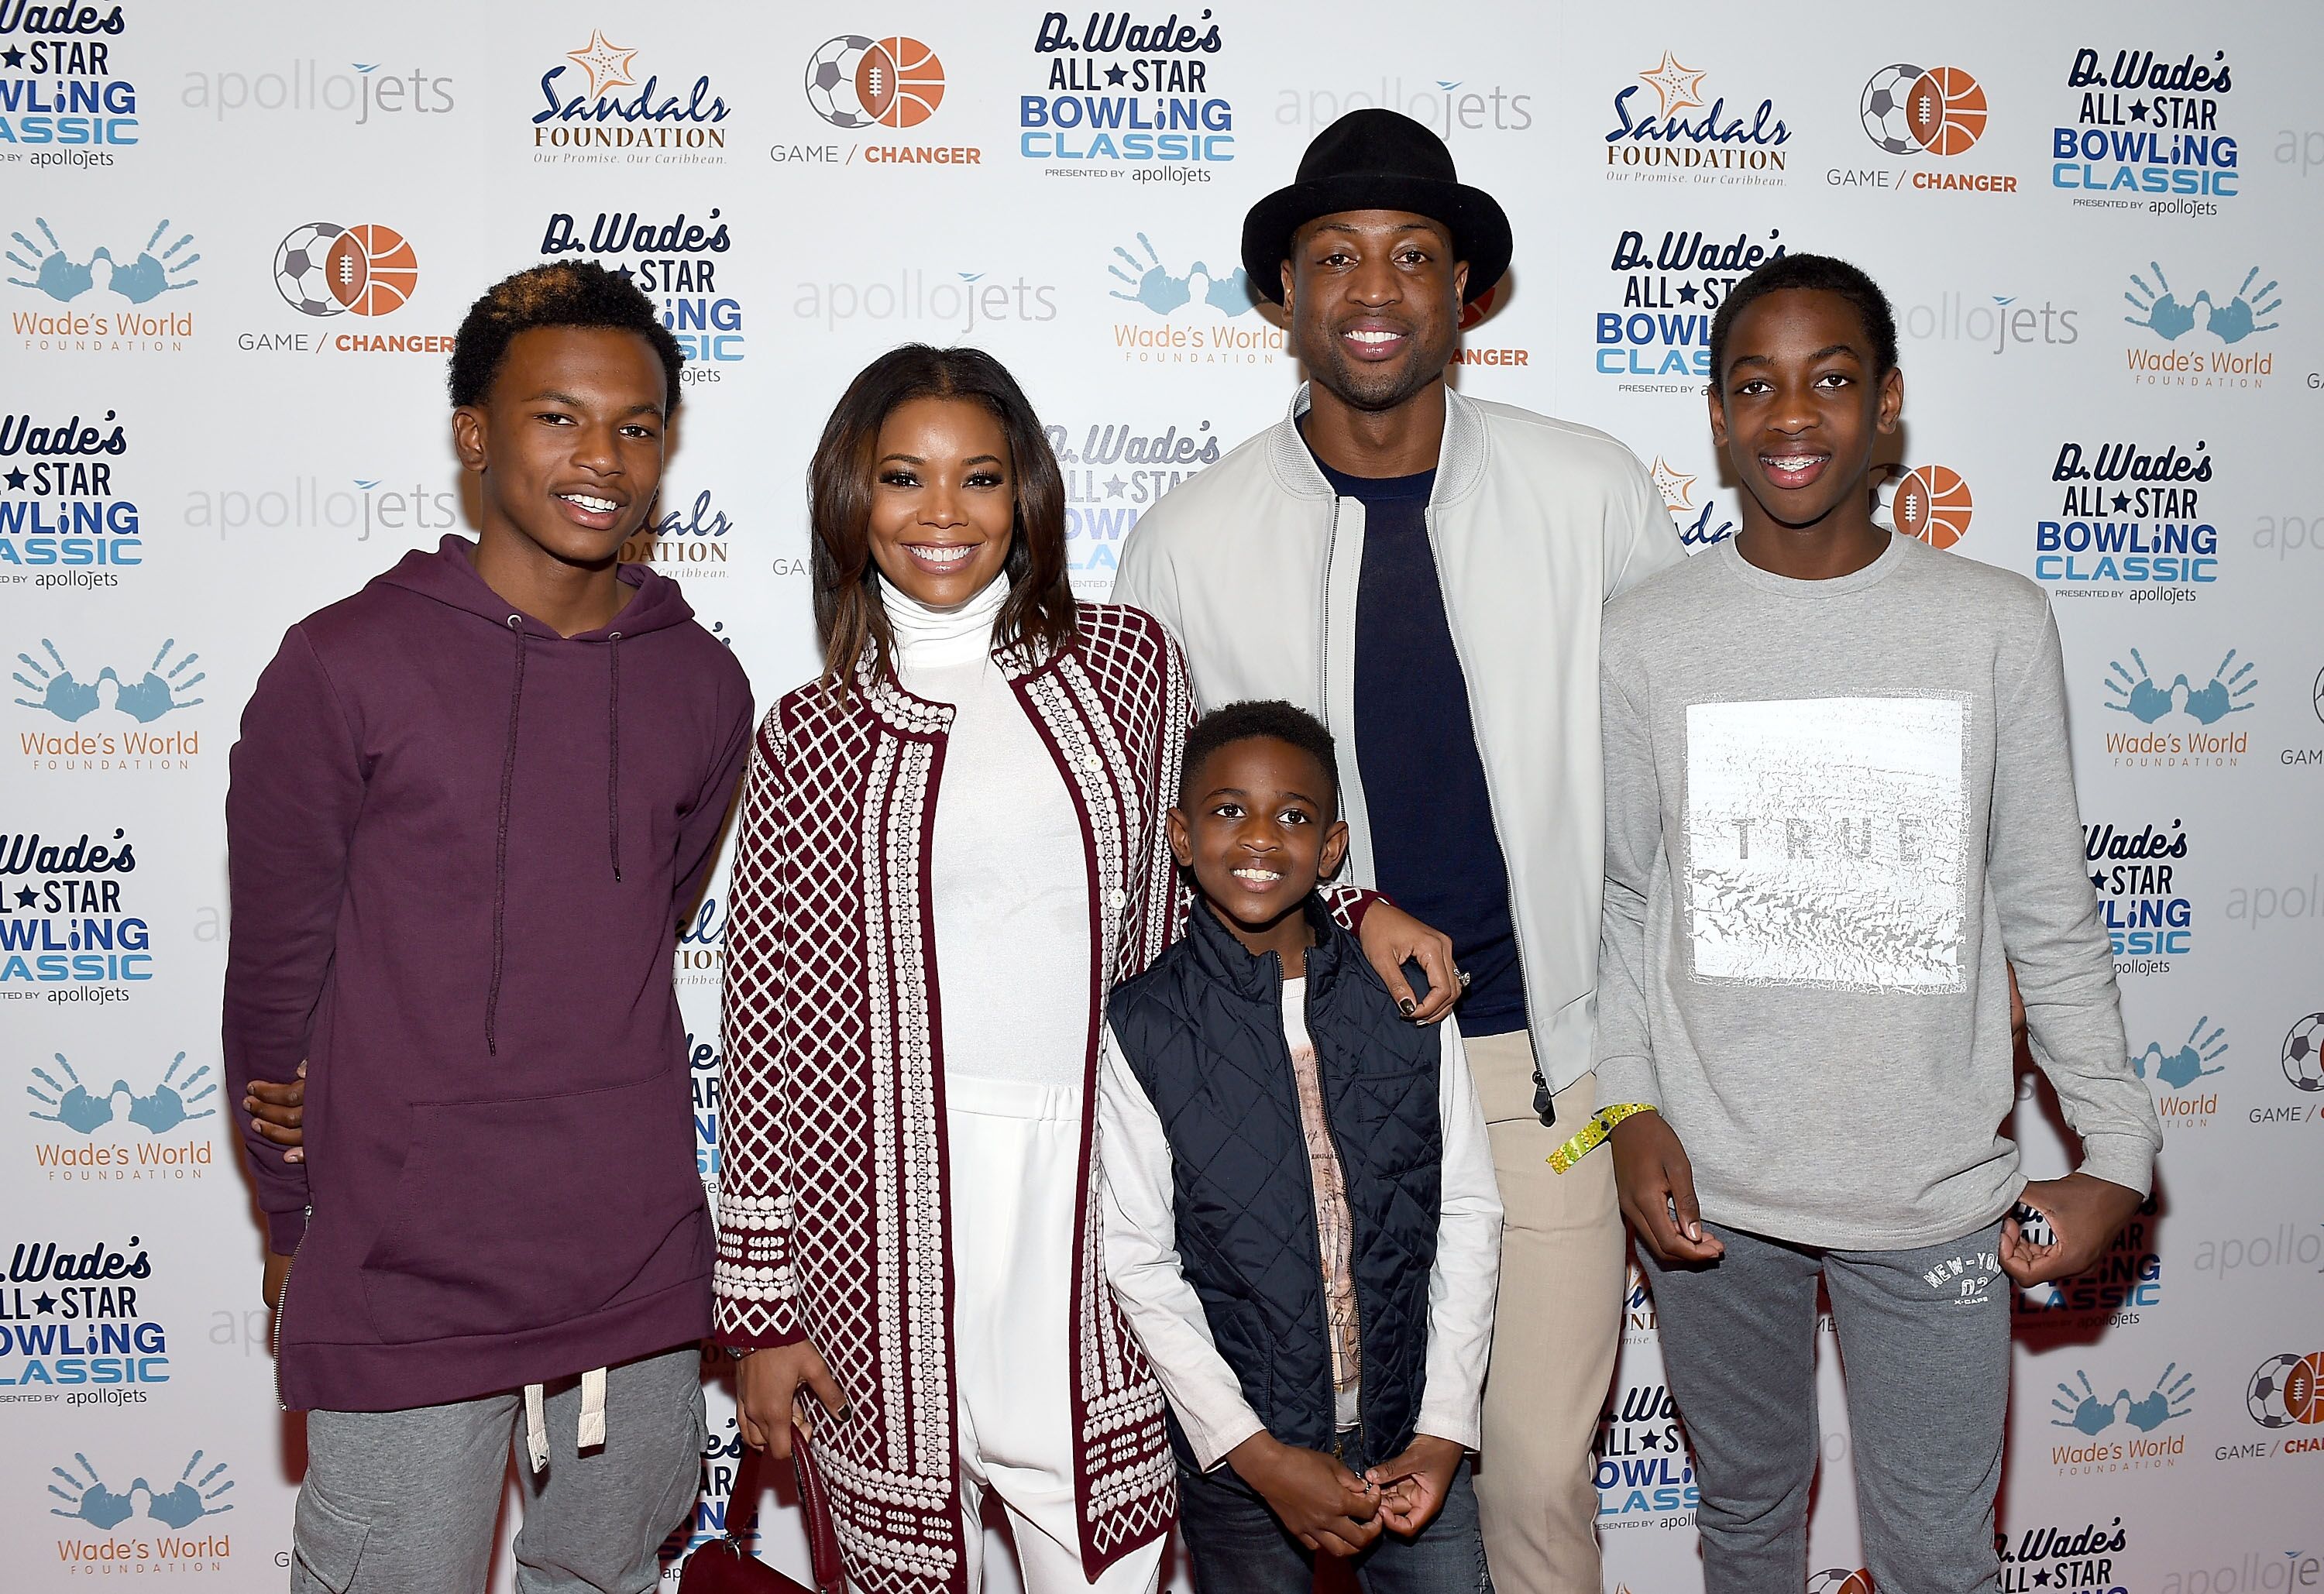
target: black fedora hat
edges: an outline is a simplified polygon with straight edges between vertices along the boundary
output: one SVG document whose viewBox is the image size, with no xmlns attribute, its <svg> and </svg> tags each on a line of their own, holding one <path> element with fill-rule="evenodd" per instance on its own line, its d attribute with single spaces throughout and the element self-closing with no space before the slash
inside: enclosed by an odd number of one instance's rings
<svg viewBox="0 0 2324 1594">
<path fill-rule="evenodd" d="M 1410 117 L 1382 108 L 1362 108 L 1345 115 L 1317 134 L 1304 154 L 1294 183 L 1264 198 L 1247 214 L 1242 238 L 1242 260 L 1254 290 L 1270 301 L 1282 302 L 1280 269 L 1296 229 L 1317 217 L 1352 210 L 1386 209 L 1421 215 L 1449 228 L 1456 255 L 1470 265 L 1464 298 L 1472 301 L 1494 288 L 1507 270 L 1512 253 L 1512 231 L 1503 208 L 1489 194 L 1458 181 L 1450 151 L 1431 130 Z"/>
</svg>

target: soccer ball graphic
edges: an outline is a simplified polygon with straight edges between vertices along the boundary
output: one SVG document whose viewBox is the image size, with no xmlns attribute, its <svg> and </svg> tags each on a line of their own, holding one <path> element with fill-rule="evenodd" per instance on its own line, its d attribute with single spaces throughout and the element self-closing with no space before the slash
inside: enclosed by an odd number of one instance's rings
<svg viewBox="0 0 2324 1594">
<path fill-rule="evenodd" d="M 1868 1571 L 1862 1570 L 1828 1569 L 1812 1574 L 1806 1584 L 1808 1594 L 1873 1594 L 1873 1585 Z"/>
<path fill-rule="evenodd" d="M 333 292 L 328 284 L 328 259 L 333 245 L 346 231 L 339 225 L 325 222 L 309 222 L 291 230 L 279 244 L 274 263 L 275 284 L 285 301 L 305 316 L 326 317 L 342 314 L 348 308 Z"/>
<path fill-rule="evenodd" d="M 1866 132 L 1875 143 L 1889 154 L 1912 155 L 1924 149 L 1923 140 L 1915 136 L 1910 108 L 1910 91 L 1923 76 L 1923 69 L 1913 64 L 1896 63 L 1882 68 L 1866 83 L 1861 104 L 1861 118 Z"/>
<path fill-rule="evenodd" d="M 2282 1046 L 2282 1064 L 2287 1080 L 2298 1089 L 2307 1092 L 2324 1091 L 2324 1011 L 2308 1015 L 2295 1023 L 2286 1036 Z"/>
<path fill-rule="evenodd" d="M 2272 1429 L 2324 1422 L 2324 1405 L 2319 1405 L 2318 1378 L 2324 1354 L 2300 1355 L 2287 1351 L 2269 1358 L 2255 1370 L 2246 1389 L 2247 1412 L 2259 1425 Z"/>
<path fill-rule="evenodd" d="M 873 48 L 873 40 L 860 35 L 842 35 L 827 41 L 815 51 L 807 65 L 805 88 L 809 105 L 820 117 L 835 126 L 852 129 L 872 125 L 874 115 L 860 100 L 856 88 L 856 69 L 863 54 Z"/>
</svg>

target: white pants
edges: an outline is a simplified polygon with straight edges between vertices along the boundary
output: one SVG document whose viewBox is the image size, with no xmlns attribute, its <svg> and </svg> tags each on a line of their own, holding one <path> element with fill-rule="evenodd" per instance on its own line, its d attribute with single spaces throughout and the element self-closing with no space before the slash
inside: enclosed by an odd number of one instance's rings
<svg viewBox="0 0 2324 1594">
<path fill-rule="evenodd" d="M 1069 1378 L 1073 1233 L 1080 1151 L 1082 1101 L 1079 1089 L 948 1076 L 945 1081 L 954 1295 L 954 1341 L 967 1581 L 972 1594 L 982 1589 L 982 1534 L 977 1524 L 987 1488 L 1001 1497 L 1010 1519 L 1027 1594 L 1153 1594 L 1165 1541 L 1132 1550 L 1093 1584 L 1083 1573 L 1076 1508 Z"/>
</svg>

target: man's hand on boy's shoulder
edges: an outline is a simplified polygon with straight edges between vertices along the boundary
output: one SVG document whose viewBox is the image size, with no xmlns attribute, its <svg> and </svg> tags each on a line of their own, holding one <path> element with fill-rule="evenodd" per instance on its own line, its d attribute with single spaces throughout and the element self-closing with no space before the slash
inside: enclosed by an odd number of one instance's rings
<svg viewBox="0 0 2324 1594">
<path fill-rule="evenodd" d="M 244 1110 L 251 1115 L 254 1131 L 272 1144 L 288 1147 L 283 1157 L 286 1163 L 303 1163 L 303 1105 L 306 1090 L 307 1064 L 302 1061 L 292 1081 L 277 1083 L 254 1079 L 243 1101 Z"/>
<path fill-rule="evenodd" d="M 1712 1260 L 1723 1255 L 1724 1244 L 1702 1227 L 1691 1163 L 1676 1133 L 1658 1110 L 1646 1110 L 1625 1118 L 1612 1128 L 1609 1142 L 1621 1210 L 1633 1230 L 1665 1264 L 1682 1265 Z"/>
<path fill-rule="evenodd" d="M 1416 1534 L 1440 1513 L 1464 1454 L 1464 1447 L 1456 1442 L 1425 1434 L 1416 1434 L 1403 1453 L 1368 1470 L 1365 1479 L 1380 1489 L 1379 1518 L 1388 1529 L 1406 1536 Z"/>
<path fill-rule="evenodd" d="M 2052 1241 L 2041 1245 L 2025 1237 L 2015 1215 L 2004 1220 L 1999 1244 L 1999 1259 L 2004 1271 L 2021 1287 L 2085 1273 L 2098 1262 L 2107 1246 L 2143 1202 L 2136 1190 L 2077 1171 L 2062 1178 L 2027 1183 L 2019 1201 L 2041 1213 L 2052 1231 Z"/>
<path fill-rule="evenodd" d="M 1379 1489 L 1332 1457 L 1316 1451 L 1286 1444 L 1262 1430 L 1233 1447 L 1225 1460 L 1240 1478 L 1260 1494 L 1285 1528 L 1311 1550 L 1342 1557 L 1355 1554 L 1379 1535 L 1382 1525 Z"/>
</svg>

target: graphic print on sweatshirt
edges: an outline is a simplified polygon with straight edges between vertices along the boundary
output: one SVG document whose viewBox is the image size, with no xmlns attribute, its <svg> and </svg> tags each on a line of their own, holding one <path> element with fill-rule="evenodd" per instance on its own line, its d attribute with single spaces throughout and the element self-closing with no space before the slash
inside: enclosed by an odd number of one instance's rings
<svg viewBox="0 0 2324 1594">
<path fill-rule="evenodd" d="M 1686 718 L 1687 796 L 1683 895 L 1694 978 L 1756 984 L 1801 985 L 1854 991 L 1950 992 L 1964 989 L 1967 704 L 1956 698 L 1831 697 L 1689 705 Z"/>
</svg>

